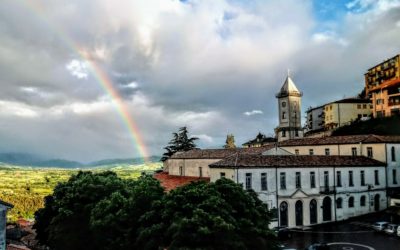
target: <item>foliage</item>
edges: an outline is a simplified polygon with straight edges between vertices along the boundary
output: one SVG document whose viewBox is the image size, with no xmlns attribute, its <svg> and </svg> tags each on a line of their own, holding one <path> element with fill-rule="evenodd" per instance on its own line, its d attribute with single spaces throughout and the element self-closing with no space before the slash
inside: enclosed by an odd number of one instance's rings
<svg viewBox="0 0 400 250">
<path fill-rule="evenodd" d="M 226 141 L 226 145 L 225 143 L 224 148 L 228 149 L 231 148 L 236 148 L 234 136 L 233 134 L 229 134 L 231 135 L 227 135 Z"/>
<path fill-rule="evenodd" d="M 130 239 L 135 239 L 137 219 L 151 206 L 153 200 L 161 199 L 163 192 L 159 182 L 148 176 L 142 176 L 137 181 L 120 179 L 114 172 L 109 171 L 101 173 L 80 172 L 70 178 L 68 182 L 59 184 L 54 190 L 53 195 L 46 197 L 46 206 L 36 212 L 36 223 L 34 227 L 37 231 L 37 239 L 54 249 L 121 249 L 133 247 Z"/>
<path fill-rule="evenodd" d="M 141 249 L 155 249 L 159 248 L 178 249 L 276 249 L 276 238 L 268 227 L 270 216 L 266 205 L 259 200 L 254 192 L 245 192 L 241 186 L 223 178 L 215 183 L 195 182 L 185 186 L 175 189 L 165 196 L 162 202 L 155 203 L 153 209 L 143 216 L 141 232 L 137 240 L 137 246 Z"/>
<path fill-rule="evenodd" d="M 188 151 L 196 148 L 196 146 L 195 141 L 199 139 L 196 137 L 190 137 L 189 139 L 188 132 L 186 125 L 185 127 L 181 127 L 178 132 L 174 132 L 173 134 L 173 138 L 165 148 L 164 148 L 166 151 L 161 159 L 161 161 L 165 161 L 166 160 L 175 153 L 181 151 Z"/>
<path fill-rule="evenodd" d="M 97 204 L 92 211 L 90 223 L 93 230 L 96 236 L 98 249 L 135 249 L 135 239 L 137 238 L 139 225 L 139 218 L 150 209 L 153 203 L 161 200 L 164 194 L 164 190 L 158 181 L 149 176 L 144 175 L 134 182 L 130 182 L 125 186 L 126 190 L 114 192 L 110 197 L 104 199 Z"/>
<path fill-rule="evenodd" d="M 54 190 L 53 195 L 46 197 L 46 206 L 36 213 L 36 222 L 35 227 L 38 239 L 53 249 L 107 249 L 244 249 L 276 249 L 276 237 L 268 227 L 270 215 L 265 204 L 261 202 L 253 191 L 244 191 L 241 186 L 226 179 L 219 180 L 215 183 L 195 182 L 165 194 L 159 182 L 150 176 L 143 175 L 137 180 L 122 179 L 112 172 L 106 172 L 94 174 L 90 172 L 80 172 L 71 177 L 68 182 L 59 184 Z"/>
<path fill-rule="evenodd" d="M 391 116 L 393 117 L 376 118 L 365 121 L 356 121 L 349 125 L 341 127 L 334 131 L 331 135 L 349 135 L 366 134 L 389 135 L 400 135 L 400 117 L 396 116 Z"/>
</svg>

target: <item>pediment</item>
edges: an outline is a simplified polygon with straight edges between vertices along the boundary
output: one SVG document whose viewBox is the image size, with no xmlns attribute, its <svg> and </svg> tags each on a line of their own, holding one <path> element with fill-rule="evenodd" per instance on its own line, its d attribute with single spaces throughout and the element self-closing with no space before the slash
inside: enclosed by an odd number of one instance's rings
<svg viewBox="0 0 400 250">
<path fill-rule="evenodd" d="M 289 197 L 294 198 L 306 198 L 310 196 L 308 195 L 300 189 L 298 189 Z"/>
</svg>

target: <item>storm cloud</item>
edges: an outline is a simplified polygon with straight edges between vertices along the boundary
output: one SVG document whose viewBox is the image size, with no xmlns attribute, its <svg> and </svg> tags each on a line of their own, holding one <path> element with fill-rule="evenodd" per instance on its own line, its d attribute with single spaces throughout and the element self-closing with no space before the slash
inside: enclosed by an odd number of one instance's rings
<svg viewBox="0 0 400 250">
<path fill-rule="evenodd" d="M 333 8 L 325 1 L 289 0 L 285 1 L 195 0 L 182 1 L 172 0 L 129 1 L 125 0 L 3 0 L 0 5 L 0 152 L 29 152 L 49 157 L 59 157 L 83 161 L 88 161 L 106 158 L 139 156 L 113 101 L 101 85 L 89 64 L 94 63 L 110 78 L 137 126 L 151 155 L 159 155 L 179 126 L 188 126 L 191 133 L 200 137 L 199 147 L 222 147 L 227 134 L 234 134 L 236 143 L 240 144 L 254 137 L 260 131 L 272 136 L 277 123 L 277 111 L 275 94 L 283 83 L 288 69 L 298 88 L 304 92 L 302 110 L 339 98 L 357 95 L 363 89 L 363 74 L 370 67 L 400 52 L 400 1 L 341 1 Z M 340 8 L 341 14 L 334 17 L 328 12 Z"/>
</svg>

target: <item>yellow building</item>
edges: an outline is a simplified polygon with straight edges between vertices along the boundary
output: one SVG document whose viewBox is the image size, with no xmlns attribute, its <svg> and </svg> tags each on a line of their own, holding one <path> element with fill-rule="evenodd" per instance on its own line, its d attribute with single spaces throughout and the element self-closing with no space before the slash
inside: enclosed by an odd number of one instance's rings
<svg viewBox="0 0 400 250">
<path fill-rule="evenodd" d="M 400 114 L 400 54 L 399 54 L 369 69 L 365 75 L 365 90 L 368 97 L 371 98 L 372 104 L 373 105 L 372 112 L 374 117 L 381 117 L 390 116 L 395 114 L 398 115 Z"/>
<path fill-rule="evenodd" d="M 352 98 L 348 98 L 340 100 L 324 105 L 324 119 L 325 129 L 334 129 L 348 124 L 355 120 L 369 117 L 371 114 L 371 109 L 372 107 L 370 101 L 366 99 Z"/>
</svg>

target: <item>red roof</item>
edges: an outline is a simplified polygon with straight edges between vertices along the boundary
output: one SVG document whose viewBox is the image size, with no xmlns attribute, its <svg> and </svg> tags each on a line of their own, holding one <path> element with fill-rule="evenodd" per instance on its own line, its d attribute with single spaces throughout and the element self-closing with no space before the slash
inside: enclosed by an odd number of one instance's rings
<svg viewBox="0 0 400 250">
<path fill-rule="evenodd" d="M 155 173 L 153 177 L 160 181 L 161 185 L 165 188 L 166 192 L 174 189 L 178 187 L 186 185 L 192 182 L 199 181 L 204 181 L 209 182 L 210 178 L 203 177 L 199 177 L 181 176 L 169 175 L 168 172 L 162 172 L 158 173 Z"/>
</svg>

